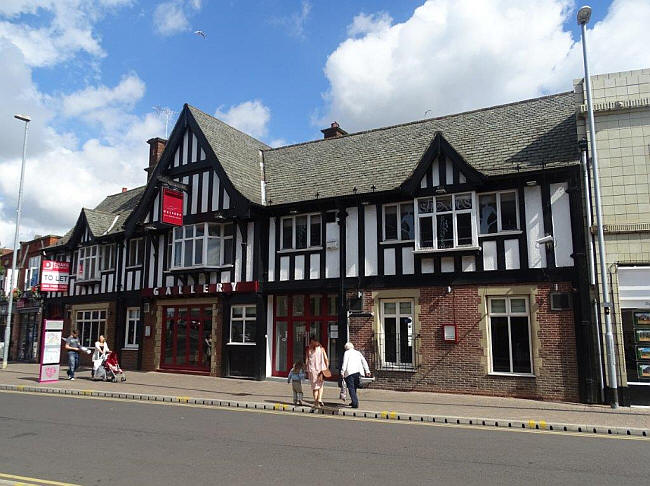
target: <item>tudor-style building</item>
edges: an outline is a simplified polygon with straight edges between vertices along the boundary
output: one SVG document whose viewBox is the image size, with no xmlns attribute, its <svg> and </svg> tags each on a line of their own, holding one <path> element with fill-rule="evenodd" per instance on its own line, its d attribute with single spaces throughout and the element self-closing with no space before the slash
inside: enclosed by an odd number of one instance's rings
<svg viewBox="0 0 650 486">
<path fill-rule="evenodd" d="M 115 243 L 112 282 L 73 282 L 69 294 L 51 299 L 53 307 L 67 305 L 79 328 L 100 302 L 112 301 L 116 341 L 127 343 L 132 335 L 140 368 L 254 377 L 286 376 L 293 362 L 302 359 L 310 335 L 318 338 L 327 349 L 335 373 L 345 340 L 351 340 L 369 359 L 379 387 L 409 390 L 478 393 L 591 402 L 599 400 L 593 326 L 580 318 L 588 300 L 576 117 L 571 92 L 522 102 L 347 135 L 337 124 L 323 131 L 326 139 L 273 149 L 193 107 L 185 105 L 168 141 L 151 139 L 148 185 L 134 191 L 124 212 L 102 215 L 103 226 L 93 231 L 85 210 L 58 257 L 73 260 L 72 273 L 84 275 L 93 259 L 103 269 L 103 247 Z M 169 190 L 183 191 L 181 227 L 163 221 L 168 202 L 162 201 Z M 130 326 L 129 309 L 138 309 L 138 322 Z"/>
</svg>

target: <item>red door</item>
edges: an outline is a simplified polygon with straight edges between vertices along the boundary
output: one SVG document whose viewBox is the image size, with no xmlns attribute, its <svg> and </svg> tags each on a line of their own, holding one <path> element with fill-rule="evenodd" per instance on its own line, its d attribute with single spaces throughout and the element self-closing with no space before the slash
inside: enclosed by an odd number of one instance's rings
<svg viewBox="0 0 650 486">
<path fill-rule="evenodd" d="M 287 376 L 290 369 L 298 361 L 305 361 L 305 350 L 312 337 L 321 343 L 327 351 L 333 376 L 337 372 L 338 360 L 336 353 L 337 334 L 329 332 L 333 328 L 338 329 L 338 314 L 337 299 L 335 295 L 317 294 L 302 295 L 278 296 L 274 297 L 274 335 L 272 363 L 274 376 Z"/>
<path fill-rule="evenodd" d="M 161 368 L 210 372 L 210 361 L 212 342 L 211 336 L 212 332 L 212 305 L 168 306 L 163 308 L 163 329 L 162 333 Z"/>
</svg>

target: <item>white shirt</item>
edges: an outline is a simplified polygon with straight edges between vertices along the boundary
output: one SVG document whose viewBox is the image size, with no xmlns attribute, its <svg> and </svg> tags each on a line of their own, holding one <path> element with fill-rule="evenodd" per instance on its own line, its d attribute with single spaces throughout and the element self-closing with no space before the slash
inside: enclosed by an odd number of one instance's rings
<svg viewBox="0 0 650 486">
<path fill-rule="evenodd" d="M 351 349 L 346 351 L 345 350 L 341 371 L 344 377 L 357 373 L 364 375 L 370 374 L 369 368 L 366 360 L 360 352 L 355 349 Z"/>
</svg>

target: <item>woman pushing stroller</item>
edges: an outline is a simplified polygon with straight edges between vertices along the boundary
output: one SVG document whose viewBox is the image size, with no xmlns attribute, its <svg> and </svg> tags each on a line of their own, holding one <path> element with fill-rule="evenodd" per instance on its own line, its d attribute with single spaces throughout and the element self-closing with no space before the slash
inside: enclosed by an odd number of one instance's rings
<svg viewBox="0 0 650 486">
<path fill-rule="evenodd" d="M 106 358 L 110 352 L 108 345 L 104 336 L 100 334 L 98 341 L 95 342 L 94 352 L 92 357 L 93 365 L 91 376 L 94 377 L 97 371 L 103 364 Z"/>
</svg>

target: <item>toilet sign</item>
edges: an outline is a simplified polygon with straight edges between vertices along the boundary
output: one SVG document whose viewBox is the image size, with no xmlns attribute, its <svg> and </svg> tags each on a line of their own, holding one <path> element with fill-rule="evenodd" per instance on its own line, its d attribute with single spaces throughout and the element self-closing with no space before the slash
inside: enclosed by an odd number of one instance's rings
<svg viewBox="0 0 650 486">
<path fill-rule="evenodd" d="M 45 320 L 43 326 L 40 370 L 39 371 L 39 383 L 59 381 L 61 343 L 63 326 L 63 320 Z"/>
<path fill-rule="evenodd" d="M 68 281 L 70 270 L 70 263 L 48 260 L 43 260 L 42 264 L 41 281 L 40 290 L 43 292 L 57 291 L 68 292 Z"/>
</svg>

